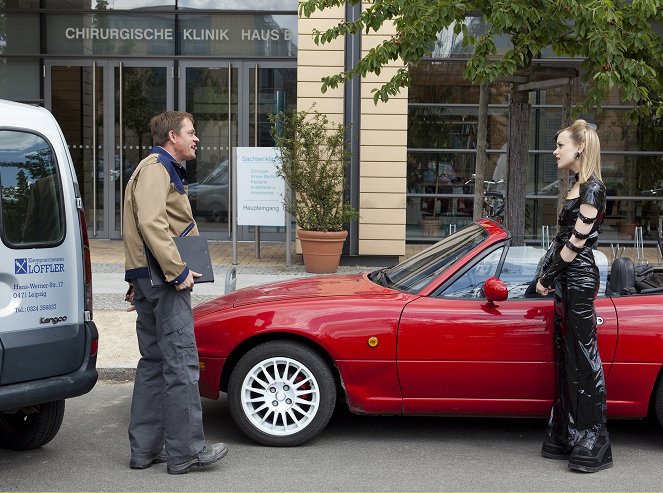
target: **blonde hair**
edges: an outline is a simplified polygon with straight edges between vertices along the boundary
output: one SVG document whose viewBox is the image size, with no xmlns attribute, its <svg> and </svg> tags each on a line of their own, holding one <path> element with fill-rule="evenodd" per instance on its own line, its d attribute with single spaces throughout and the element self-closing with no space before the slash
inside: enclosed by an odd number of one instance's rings
<svg viewBox="0 0 663 493">
<path fill-rule="evenodd" d="M 569 132 L 570 139 L 576 144 L 584 144 L 584 149 L 579 158 L 580 160 L 579 183 L 585 183 L 591 176 L 595 176 L 600 180 L 602 180 L 601 172 L 600 141 L 596 131 L 596 126 L 588 123 L 582 119 L 578 119 L 571 125 L 562 130 Z"/>
</svg>

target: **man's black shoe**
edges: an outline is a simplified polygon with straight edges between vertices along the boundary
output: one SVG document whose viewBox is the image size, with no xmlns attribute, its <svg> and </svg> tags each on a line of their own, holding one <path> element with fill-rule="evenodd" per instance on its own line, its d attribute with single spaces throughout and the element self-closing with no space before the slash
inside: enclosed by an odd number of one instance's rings
<svg viewBox="0 0 663 493">
<path fill-rule="evenodd" d="M 591 473 L 612 467 L 613 465 L 611 446 L 609 441 L 607 432 L 601 432 L 591 449 L 583 444 L 575 446 L 569 458 L 569 469 L 578 471 Z"/>
<path fill-rule="evenodd" d="M 547 435 L 545 436 L 541 451 L 541 455 L 546 458 L 560 460 L 564 460 L 569 459 L 572 451 L 572 447 L 563 444 L 557 441 L 553 438 Z"/>
<path fill-rule="evenodd" d="M 194 467 L 203 467 L 214 463 L 225 457 L 228 452 L 227 446 L 223 443 L 219 443 L 208 446 L 205 446 L 197 455 L 186 461 L 175 464 L 168 464 L 167 471 L 170 474 L 186 474 Z"/>
</svg>

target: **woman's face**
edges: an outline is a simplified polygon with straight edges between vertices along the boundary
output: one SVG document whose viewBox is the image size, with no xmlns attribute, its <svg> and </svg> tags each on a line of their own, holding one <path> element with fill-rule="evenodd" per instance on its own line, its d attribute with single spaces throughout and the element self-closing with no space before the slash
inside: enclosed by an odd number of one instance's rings
<svg viewBox="0 0 663 493">
<path fill-rule="evenodd" d="M 576 153 L 584 151 L 584 145 L 575 143 L 571 138 L 569 131 L 563 131 L 557 136 L 556 149 L 552 152 L 556 159 L 558 169 L 566 169 L 576 173 L 580 171 L 580 160 L 575 157 Z"/>
</svg>

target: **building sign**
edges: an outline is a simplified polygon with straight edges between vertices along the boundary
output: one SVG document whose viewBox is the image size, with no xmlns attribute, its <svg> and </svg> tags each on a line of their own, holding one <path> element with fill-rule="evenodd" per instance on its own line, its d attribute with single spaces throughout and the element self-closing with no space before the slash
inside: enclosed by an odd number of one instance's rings
<svg viewBox="0 0 663 493">
<path fill-rule="evenodd" d="M 285 214 L 283 206 L 283 196 L 285 192 L 284 180 L 276 175 L 276 167 L 277 151 L 270 147 L 236 147 L 235 165 L 237 180 L 237 225 L 273 226 L 285 226 Z"/>
<path fill-rule="evenodd" d="M 148 56 L 161 55 L 226 56 L 248 57 L 261 56 L 297 57 L 297 15 L 237 14 L 233 13 L 209 15 L 178 14 L 176 24 L 174 14 L 136 14 L 88 13 L 78 15 L 68 14 L 51 14 L 47 17 L 46 28 L 49 53 L 55 55 L 135 55 Z M 180 52 L 176 54 L 176 45 Z"/>
</svg>

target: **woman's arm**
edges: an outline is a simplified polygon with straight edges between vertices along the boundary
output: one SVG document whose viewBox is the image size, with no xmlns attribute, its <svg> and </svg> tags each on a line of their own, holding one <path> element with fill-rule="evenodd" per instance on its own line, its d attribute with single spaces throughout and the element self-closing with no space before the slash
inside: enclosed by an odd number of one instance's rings
<svg viewBox="0 0 663 493">
<path fill-rule="evenodd" d="M 550 265 L 538 281 L 537 286 L 537 291 L 541 294 L 547 294 L 558 274 L 564 270 L 575 258 L 581 251 L 591 233 L 598 214 L 598 209 L 590 204 L 584 203 L 580 205 L 578 217 L 571 235 L 569 239 L 561 249 L 554 257 Z"/>
</svg>

